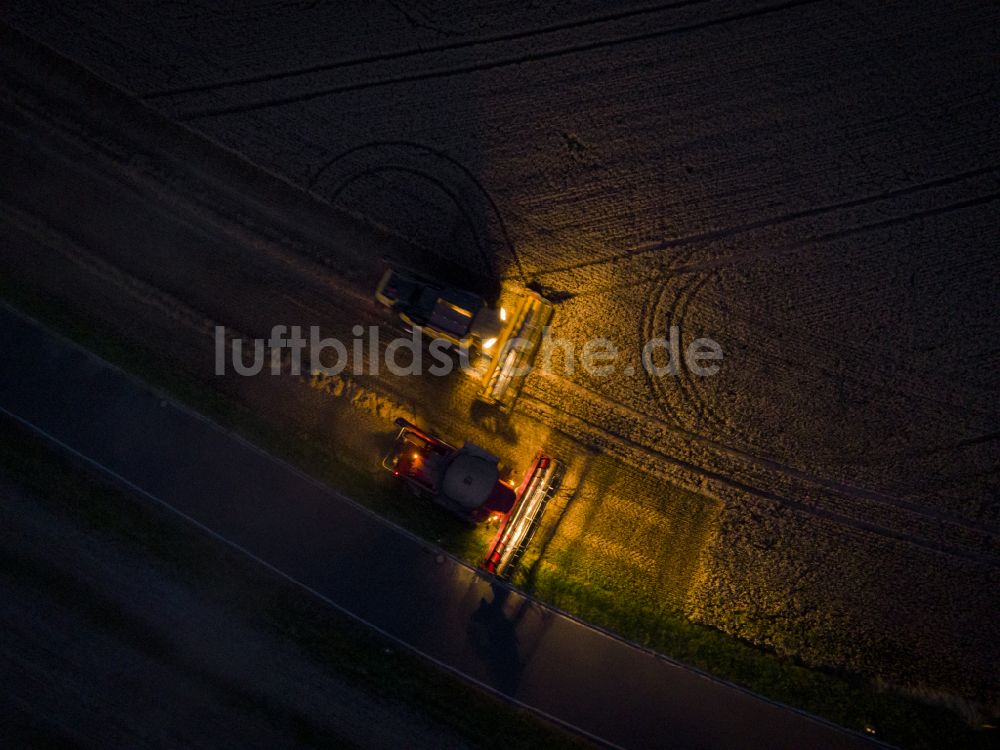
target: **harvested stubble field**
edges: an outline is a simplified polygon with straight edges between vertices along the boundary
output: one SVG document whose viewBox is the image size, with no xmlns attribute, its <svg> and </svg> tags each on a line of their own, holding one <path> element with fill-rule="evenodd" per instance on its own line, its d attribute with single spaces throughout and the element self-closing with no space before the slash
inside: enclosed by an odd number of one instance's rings
<svg viewBox="0 0 1000 750">
<path fill-rule="evenodd" d="M 609 10 L 602 4 L 573 3 L 544 9 L 488 4 L 458 14 L 429 5 L 403 11 L 389 3 L 354 14 L 333 6 L 256 6 L 218 16 L 194 2 L 151 7 L 12 2 L 2 13 L 11 24 L 284 179 L 423 247 L 442 273 L 513 283 L 535 281 L 561 298 L 554 333 L 575 343 L 606 336 L 637 362 L 642 343 L 679 325 L 685 338 L 712 336 L 726 352 L 721 373 L 712 378 L 538 373 L 529 379 L 510 433 L 462 420 L 468 387 L 435 397 L 422 385 L 386 383 L 457 438 L 470 437 L 523 462 L 510 435 L 555 441 L 574 464 L 579 490 L 539 535 L 524 583 L 614 627 L 636 617 L 630 635 L 656 645 L 670 641 L 651 621 L 677 613 L 811 665 L 847 671 L 961 706 L 973 716 L 998 712 L 1000 511 L 998 284 L 993 247 L 1000 172 L 996 143 L 995 9 L 969 1 L 942 12 L 929 2 L 740 4 L 708 1 Z M 292 321 L 279 292 L 325 305 L 307 266 L 280 276 L 219 250 L 218 258 L 176 257 L 177 271 L 145 268 L 141 254 L 113 261 L 206 314 L 248 332 Z M 330 436 L 328 393 L 274 400 L 242 393 L 243 398 L 311 435 Z M 308 250 L 341 267 L 373 264 L 316 242 Z M 237 303 L 256 286 L 268 289 L 252 314 Z M 197 263 L 212 263 L 214 285 L 198 280 Z M 242 275 L 221 300 L 215 293 L 229 273 Z"/>
<path fill-rule="evenodd" d="M 515 581 L 564 608 L 619 630 L 621 613 L 628 613 L 630 637 L 656 645 L 659 625 L 663 620 L 685 614 L 689 593 L 698 576 L 701 553 L 715 533 L 720 505 L 669 485 L 655 483 L 641 473 L 602 454 L 588 459 L 577 475 L 570 474 L 561 499 L 548 511 L 546 523 L 525 559 Z"/>
</svg>

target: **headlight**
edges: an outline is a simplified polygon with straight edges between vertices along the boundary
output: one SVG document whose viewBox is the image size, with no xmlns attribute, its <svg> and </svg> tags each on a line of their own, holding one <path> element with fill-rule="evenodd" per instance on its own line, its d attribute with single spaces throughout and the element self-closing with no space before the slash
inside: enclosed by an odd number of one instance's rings
<svg viewBox="0 0 1000 750">
<path fill-rule="evenodd" d="M 484 350 L 488 350 L 496 344 L 497 338 L 495 337 L 490 337 L 484 341 L 482 346 Z"/>
<path fill-rule="evenodd" d="M 501 307 L 499 311 L 499 316 L 501 321 L 504 322 L 507 320 L 507 312 L 505 308 Z"/>
</svg>

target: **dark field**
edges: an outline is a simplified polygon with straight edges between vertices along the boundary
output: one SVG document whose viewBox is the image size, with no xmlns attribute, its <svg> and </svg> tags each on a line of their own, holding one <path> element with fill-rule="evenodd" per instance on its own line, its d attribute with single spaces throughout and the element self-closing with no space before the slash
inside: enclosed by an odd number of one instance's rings
<svg viewBox="0 0 1000 750">
<path fill-rule="evenodd" d="M 134 345 L 154 330 L 159 354 L 192 380 L 210 381 L 212 323 L 263 336 L 272 323 L 319 323 L 334 330 L 381 319 L 368 300 L 384 256 L 430 265 L 436 273 L 497 294 L 532 281 L 560 299 L 552 332 L 577 344 L 600 335 L 628 353 L 679 325 L 685 340 L 710 335 L 726 352 L 720 374 L 710 378 L 538 373 L 529 378 L 513 419 L 501 426 L 468 410 L 476 384 L 452 380 L 447 388 L 399 379 L 215 384 L 270 424 L 358 466 L 374 466 L 395 415 L 422 420 L 457 440 L 472 438 L 520 467 L 538 442 L 555 447 L 571 466 L 567 491 L 539 534 L 518 584 L 654 648 L 668 649 L 678 622 L 706 626 L 805 666 L 947 706 L 975 726 L 1000 712 L 1000 538 L 1000 366 L 996 229 L 999 198 L 996 9 L 987 4 L 851 3 L 680 2 L 648 7 L 577 3 L 534 9 L 493 3 L 452 11 L 435 4 L 255 4 L 220 12 L 209 3 L 9 3 L 1 13 L 6 22 L 279 178 L 246 178 L 251 200 L 220 186 L 215 156 L 166 159 L 145 124 L 114 137 L 102 96 L 68 82 L 50 96 L 32 92 L 28 68 L 6 65 L 4 132 L 38 126 L 54 133 L 140 194 L 156 193 L 180 217 L 173 237 L 145 238 L 141 218 L 108 238 L 85 199 L 67 206 L 45 189 L 11 183 L 1 194 L 12 280 Z M 25 135 L 4 157 L 15 174 L 32 175 L 46 159 Z M 355 214 L 377 231 L 342 224 L 334 208 Z M 470 556 L 479 543 L 444 541 Z M 291 200 L 282 181 L 311 194 Z"/>
</svg>

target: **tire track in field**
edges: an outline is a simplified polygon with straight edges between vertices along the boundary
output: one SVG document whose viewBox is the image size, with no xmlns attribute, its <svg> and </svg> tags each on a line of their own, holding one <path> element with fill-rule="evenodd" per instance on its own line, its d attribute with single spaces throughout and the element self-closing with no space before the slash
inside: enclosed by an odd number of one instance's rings
<svg viewBox="0 0 1000 750">
<path fill-rule="evenodd" d="M 785 2 L 675 27 L 576 45 L 571 45 L 543 52 L 517 55 L 502 59 L 406 74 L 379 79 L 325 87 L 311 91 L 239 104 L 205 108 L 173 115 L 180 121 L 185 122 L 227 115 L 242 114 L 258 110 L 300 103 L 327 96 L 405 83 L 410 83 L 492 70 L 522 64 L 531 63 L 674 35 L 750 19 L 818 3 L 822 0 L 789 0 Z"/>
<path fill-rule="evenodd" d="M 256 75 L 216 82 L 150 91 L 138 96 L 142 100 L 148 101 L 161 98 L 269 82 L 333 70 L 463 49 L 502 42 L 517 41 L 556 32 L 567 31 L 690 6 L 707 3 L 711 0 L 680 0 L 682 1 L 633 9 L 520 31 L 426 47 L 420 47 L 326 63 L 321 63 L 283 71 Z"/>
<path fill-rule="evenodd" d="M 644 346 L 656 336 L 655 322 L 658 318 L 657 309 L 663 295 L 658 293 L 660 287 L 654 287 L 649 295 L 644 296 L 640 312 L 639 327 L 639 338 L 640 346 Z M 655 382 L 656 378 L 647 368 L 643 360 L 637 371 L 643 378 L 650 393 L 654 398 L 659 397 L 660 412 L 669 411 L 671 419 L 679 426 L 680 422 L 676 414 L 676 410 L 659 390 Z"/>
<path fill-rule="evenodd" d="M 939 215 L 994 202 L 1000 198 L 1000 190 L 977 197 L 918 211 L 877 222 L 818 235 L 806 242 L 819 243 L 828 242 L 854 235 L 860 232 L 883 229 Z M 737 261 L 752 254 L 755 258 L 770 257 L 783 254 L 791 249 L 798 249 L 805 243 L 798 242 L 775 247 L 769 250 L 735 254 L 730 256 L 692 264 L 674 269 L 674 273 L 688 273 L 713 270 L 733 264 Z"/>
<path fill-rule="evenodd" d="M 808 247 L 842 239 L 866 232 L 875 231 L 961 210 L 996 202 L 1000 197 L 1000 190 L 984 195 L 906 214 L 881 221 L 858 225 L 844 229 L 827 232 L 803 239 L 776 245 L 767 250 L 753 250 L 703 261 L 673 266 L 665 270 L 656 270 L 640 281 L 645 282 L 660 280 L 670 275 L 691 274 L 712 271 L 735 265 L 740 261 L 779 256 Z M 575 296 L 582 297 L 606 294 L 628 288 L 633 288 L 638 281 L 628 283 L 575 291 Z"/>
<path fill-rule="evenodd" d="M 687 275 L 678 288 L 671 289 L 668 283 L 660 285 L 653 301 L 642 312 L 649 317 L 644 326 L 646 335 L 642 341 L 649 341 L 657 335 L 656 322 L 668 317 L 671 326 L 677 326 L 681 333 L 685 328 L 690 302 L 716 274 L 714 272 L 701 275 Z M 686 401 L 693 405 L 699 428 L 703 422 L 723 433 L 732 433 L 732 426 L 716 414 L 716 410 L 710 409 L 691 378 L 686 367 L 679 367 L 677 376 L 670 381 L 676 388 L 679 398 L 674 397 L 663 378 L 655 377 L 643 368 L 651 391 L 661 404 L 674 402 L 674 420 L 681 429 L 686 430 L 680 420 L 682 404 Z M 688 431 L 690 435 L 699 435 L 710 441 L 702 428 L 698 432 Z M 717 444 L 736 450 L 733 446 L 713 440 Z M 749 443 L 745 435 L 740 435 L 745 444 Z M 666 312 L 661 315 L 659 311 L 665 308 Z M 687 257 L 693 252 L 688 250 Z"/>
<path fill-rule="evenodd" d="M 642 332 L 641 341 L 643 345 L 657 336 L 656 322 L 664 317 L 659 313 L 669 290 L 669 283 L 665 281 L 653 288 L 650 299 L 646 300 L 640 313 L 643 317 L 640 327 Z M 697 289 L 691 291 L 691 286 L 695 284 L 697 277 L 689 275 L 675 292 L 674 303 L 668 306 L 666 314 L 670 321 L 670 325 L 681 327 L 686 307 L 686 299 L 692 294 L 697 292 L 705 282 L 698 284 Z M 648 371 L 643 363 L 641 370 L 644 375 L 651 393 L 660 400 L 661 405 L 670 404 L 673 400 L 662 382 L 662 378 L 658 378 Z M 669 260 L 667 274 L 673 266 L 690 257 L 695 249 L 691 248 L 677 256 L 672 256 Z M 674 415 L 674 420 L 680 427 L 678 404 L 670 408 Z M 681 396 L 685 395 L 681 390 Z"/>
<path fill-rule="evenodd" d="M 457 169 L 463 178 L 468 180 L 483 197 L 500 231 L 505 247 L 515 264 L 521 283 L 527 283 L 527 276 L 520 256 L 516 249 L 501 211 L 490 191 L 486 189 L 482 182 L 466 165 L 443 150 L 420 142 L 404 140 L 372 141 L 354 146 L 331 157 L 323 162 L 310 177 L 307 183 L 307 190 L 314 192 L 323 176 L 339 162 L 353 155 L 369 149 L 377 151 L 386 148 L 397 148 L 414 150 L 431 155 L 443 161 L 448 165 Z M 491 268 L 491 263 L 487 262 L 487 268 Z M 333 199 L 326 199 L 332 203 Z"/>
<path fill-rule="evenodd" d="M 466 205 L 459 195 L 443 181 L 426 171 L 403 165 L 387 163 L 375 165 L 353 173 L 336 185 L 329 197 L 330 203 L 336 203 L 343 192 L 357 181 L 368 177 L 390 172 L 396 172 L 409 175 L 428 182 L 444 193 L 458 210 L 473 237 L 482 271 L 491 277 L 495 275 L 492 266 L 492 257 L 488 252 L 477 228 L 477 223 L 470 214 Z M 452 260 L 461 266 L 461 262 Z"/>
<path fill-rule="evenodd" d="M 699 264 L 685 264 L 684 260 L 690 256 L 690 251 L 685 255 L 670 258 L 668 268 L 661 273 L 657 274 L 657 278 L 677 274 L 701 275 L 700 281 L 683 285 L 676 293 L 675 301 L 667 307 L 671 320 L 683 329 L 691 299 L 714 277 L 717 265 L 723 264 L 722 260 L 704 264 L 708 272 L 704 274 Z M 992 418 L 993 414 L 977 411 L 970 411 L 963 405 L 958 405 L 934 396 L 881 384 L 890 381 L 889 377 L 864 379 L 844 374 L 844 379 L 917 400 L 942 406 L 950 410 L 960 409 L 987 419 Z M 733 427 L 718 419 L 714 419 L 711 410 L 704 409 L 705 401 L 698 395 L 700 389 L 690 373 L 682 372 L 677 380 L 681 389 L 693 403 L 700 407 L 699 413 L 703 418 L 707 418 L 723 431 L 732 431 Z M 1000 171 L 1000 166 L 988 166 L 957 175 L 890 192 L 893 196 L 913 193 L 977 176 Z M 965 202 L 944 207 L 929 209 L 926 214 L 916 214 L 901 218 L 908 221 L 918 219 L 924 216 L 965 207 Z M 891 194 L 887 193 L 879 196 L 847 202 L 844 207 L 860 205 L 871 200 L 878 200 Z M 780 362 L 782 366 L 794 368 L 795 364 L 770 354 L 763 355 Z M 651 315 L 658 316 L 665 303 L 661 298 L 652 308 Z M 651 384 L 660 397 L 665 397 L 661 382 Z M 652 338 L 654 321 L 650 321 L 648 335 L 642 340 Z M 659 293 L 665 297 L 670 291 L 664 284 Z M 792 215 L 792 219 L 800 218 L 799 214 L 815 214 L 815 210 Z M 992 201 L 994 196 L 988 196 L 972 201 Z M 878 223 L 860 228 L 881 228 L 882 224 Z M 815 241 L 837 239 L 820 235 Z M 836 374 L 824 370 L 822 374 L 832 378 Z M 586 296 L 595 292 L 580 292 L 577 296 Z M 757 321 L 743 321 L 759 327 Z M 832 210 L 832 207 L 823 207 L 820 211 Z M 802 244 L 807 244 L 815 240 L 806 240 Z M 779 219 L 776 223 L 791 219 Z M 813 349 L 813 353 L 822 353 Z"/>
<path fill-rule="evenodd" d="M 682 400 L 686 400 L 694 406 L 700 429 L 703 423 L 722 432 L 731 432 L 732 428 L 721 418 L 715 415 L 717 410 L 708 408 L 708 405 L 693 381 L 693 375 L 686 366 L 678 366 L 677 377 L 673 379 Z M 715 278 L 715 273 L 711 272 L 700 276 L 690 275 L 678 293 L 673 304 L 669 305 L 667 314 L 670 318 L 671 325 L 676 325 L 681 333 L 685 330 L 688 317 L 688 309 L 691 302 L 709 282 Z M 668 399 L 669 395 L 663 378 L 652 378 L 654 390 L 661 399 Z M 664 284 L 659 298 L 653 307 L 654 315 L 663 307 L 663 302 L 670 290 Z M 655 319 L 649 324 L 655 328 Z"/>
<path fill-rule="evenodd" d="M 669 249 L 712 242 L 762 229 L 767 229 L 806 218 L 811 218 L 917 193 L 962 182 L 980 176 L 1000 172 L 1000 165 L 990 165 L 877 194 L 774 216 L 740 225 L 674 238 L 648 246 L 589 261 L 583 261 L 538 272 L 541 277 L 616 263 L 647 254 L 654 254 Z"/>
<path fill-rule="evenodd" d="M 847 373 L 837 373 L 824 366 L 808 370 L 796 364 L 795 360 L 784 358 L 758 348 L 759 356 L 778 364 L 787 371 L 795 371 L 812 376 L 818 375 L 825 379 L 839 379 L 845 382 L 862 385 L 869 390 L 879 390 L 885 393 L 901 395 L 909 400 L 936 405 L 952 412 L 958 411 L 992 421 L 995 413 L 973 409 L 938 396 L 936 392 L 930 394 L 891 384 L 893 374 L 900 371 L 893 361 L 888 369 L 881 369 L 881 361 L 869 362 L 867 378 Z M 678 380 L 683 382 L 682 390 L 689 395 L 689 399 L 702 408 L 707 402 L 699 395 L 701 390 L 692 374 L 685 371 L 679 375 Z M 695 288 L 684 300 L 677 315 L 677 324 L 684 330 L 683 322 L 686 318 L 690 300 L 715 276 L 712 272 L 701 277 Z M 814 361 L 822 361 L 825 351 L 814 346 L 800 345 L 798 351 L 810 353 Z M 721 420 L 715 418 L 714 425 L 722 430 L 732 432 L 734 427 Z M 711 410 L 703 409 L 698 412 L 703 417 L 712 417 Z M 750 343 L 746 338 L 734 338 L 745 345 Z M 757 322 L 743 320 L 752 324 L 747 327 L 760 326 Z M 663 289 L 663 295 L 667 294 L 669 290 Z"/>
<path fill-rule="evenodd" d="M 1000 567 L 1000 557 L 990 551 L 965 547 L 938 541 L 870 520 L 872 513 L 862 505 L 856 515 L 830 509 L 815 503 L 800 501 L 663 452 L 575 413 L 553 405 L 552 400 L 533 393 L 534 389 L 526 386 L 519 400 L 519 411 L 566 434 L 573 440 L 599 447 L 636 468 L 676 484 L 677 477 L 658 467 L 673 466 L 688 474 L 834 523 L 957 557 Z M 979 537 L 980 544 L 992 544 L 994 533 L 957 516 L 925 508 L 894 497 L 821 478 L 777 462 L 724 446 L 687 430 L 649 417 L 575 384 L 569 385 L 582 391 L 591 402 L 599 402 L 603 414 L 616 413 L 624 420 L 640 418 L 646 423 L 653 422 L 656 428 L 707 445 L 718 452 L 794 480 L 821 488 L 833 497 L 852 503 L 878 503 L 890 506 L 904 518 L 908 515 L 917 517 L 917 524 L 930 524 L 939 528 L 946 523 Z"/>
<path fill-rule="evenodd" d="M 785 465 L 728 442 L 709 437 L 701 430 L 696 431 L 680 426 L 683 435 L 718 450 L 756 462 L 771 470 L 822 486 L 826 489 L 864 497 L 879 503 L 889 503 L 937 520 L 943 519 L 967 529 L 981 533 L 990 533 L 959 515 L 929 509 L 882 492 L 857 488 Z M 672 324 L 684 331 L 691 301 L 714 276 L 714 272 L 699 276 L 693 276 L 678 289 L 661 288 L 659 299 L 650 307 L 653 318 L 645 328 L 650 339 L 655 333 L 655 319 L 661 317 L 658 311 L 666 307 Z M 693 405 L 700 425 L 703 419 L 723 434 L 733 434 L 734 427 L 718 416 L 709 406 L 692 374 L 681 367 L 677 377 L 669 381 L 676 385 L 682 397 Z M 958 408 L 967 409 L 935 397 L 882 383 L 889 379 L 861 378 L 845 373 L 842 378 L 872 388 L 876 388 L 914 400 L 927 402 L 953 410 Z M 663 378 L 649 378 L 654 394 L 662 401 L 670 402 L 670 393 Z M 818 374 L 826 378 L 835 377 L 834 373 L 821 368 Z M 753 444 L 745 434 L 737 433 L 746 447 Z M 794 364 L 785 360 L 778 360 L 784 368 L 794 368 Z M 604 398 L 599 392 L 587 389 L 595 397 Z M 770 359 L 774 355 L 764 354 Z M 575 387 L 586 388 L 574 383 Z"/>
<path fill-rule="evenodd" d="M 639 423 L 650 422 L 656 429 L 678 435 L 687 440 L 700 444 L 721 454 L 764 469 L 810 483 L 828 490 L 873 502 L 884 503 L 921 515 L 931 520 L 948 522 L 979 534 L 990 534 L 980 525 L 962 516 L 944 511 L 934 510 L 879 491 L 855 487 L 842 482 L 831 480 L 725 443 L 697 432 L 678 423 L 672 424 L 661 418 L 639 412 L 634 409 L 585 386 L 553 374 L 539 373 L 536 377 L 556 382 L 567 390 L 578 392 L 582 401 L 598 402 L 611 414 L 618 414 L 624 419 Z M 525 385 L 525 394 L 530 396 L 532 390 L 539 394 L 542 390 L 529 379 Z"/>
</svg>

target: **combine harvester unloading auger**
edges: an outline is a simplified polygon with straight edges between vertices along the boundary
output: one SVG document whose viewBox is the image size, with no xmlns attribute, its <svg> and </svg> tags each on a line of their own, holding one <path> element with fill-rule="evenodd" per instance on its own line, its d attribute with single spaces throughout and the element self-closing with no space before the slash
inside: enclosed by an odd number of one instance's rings
<svg viewBox="0 0 1000 750">
<path fill-rule="evenodd" d="M 550 324 L 554 315 L 554 306 L 535 292 L 526 290 L 522 293 L 514 312 L 508 315 L 495 347 L 496 355 L 492 359 L 483 379 L 483 385 L 479 395 L 479 399 L 498 408 L 503 412 L 511 411 L 542 343 L 546 329 Z"/>
<path fill-rule="evenodd" d="M 467 441 L 462 448 L 455 448 L 431 433 L 420 429 L 401 417 L 395 421 L 400 428 L 392 449 L 382 462 L 382 466 L 407 483 L 416 496 L 432 499 L 472 525 L 491 520 L 499 522 L 499 529 L 481 565 L 483 570 L 504 579 L 510 579 L 537 528 L 545 509 L 561 482 L 564 467 L 545 452 L 538 452 L 529 471 L 518 488 L 500 478 L 499 458 Z"/>
</svg>

